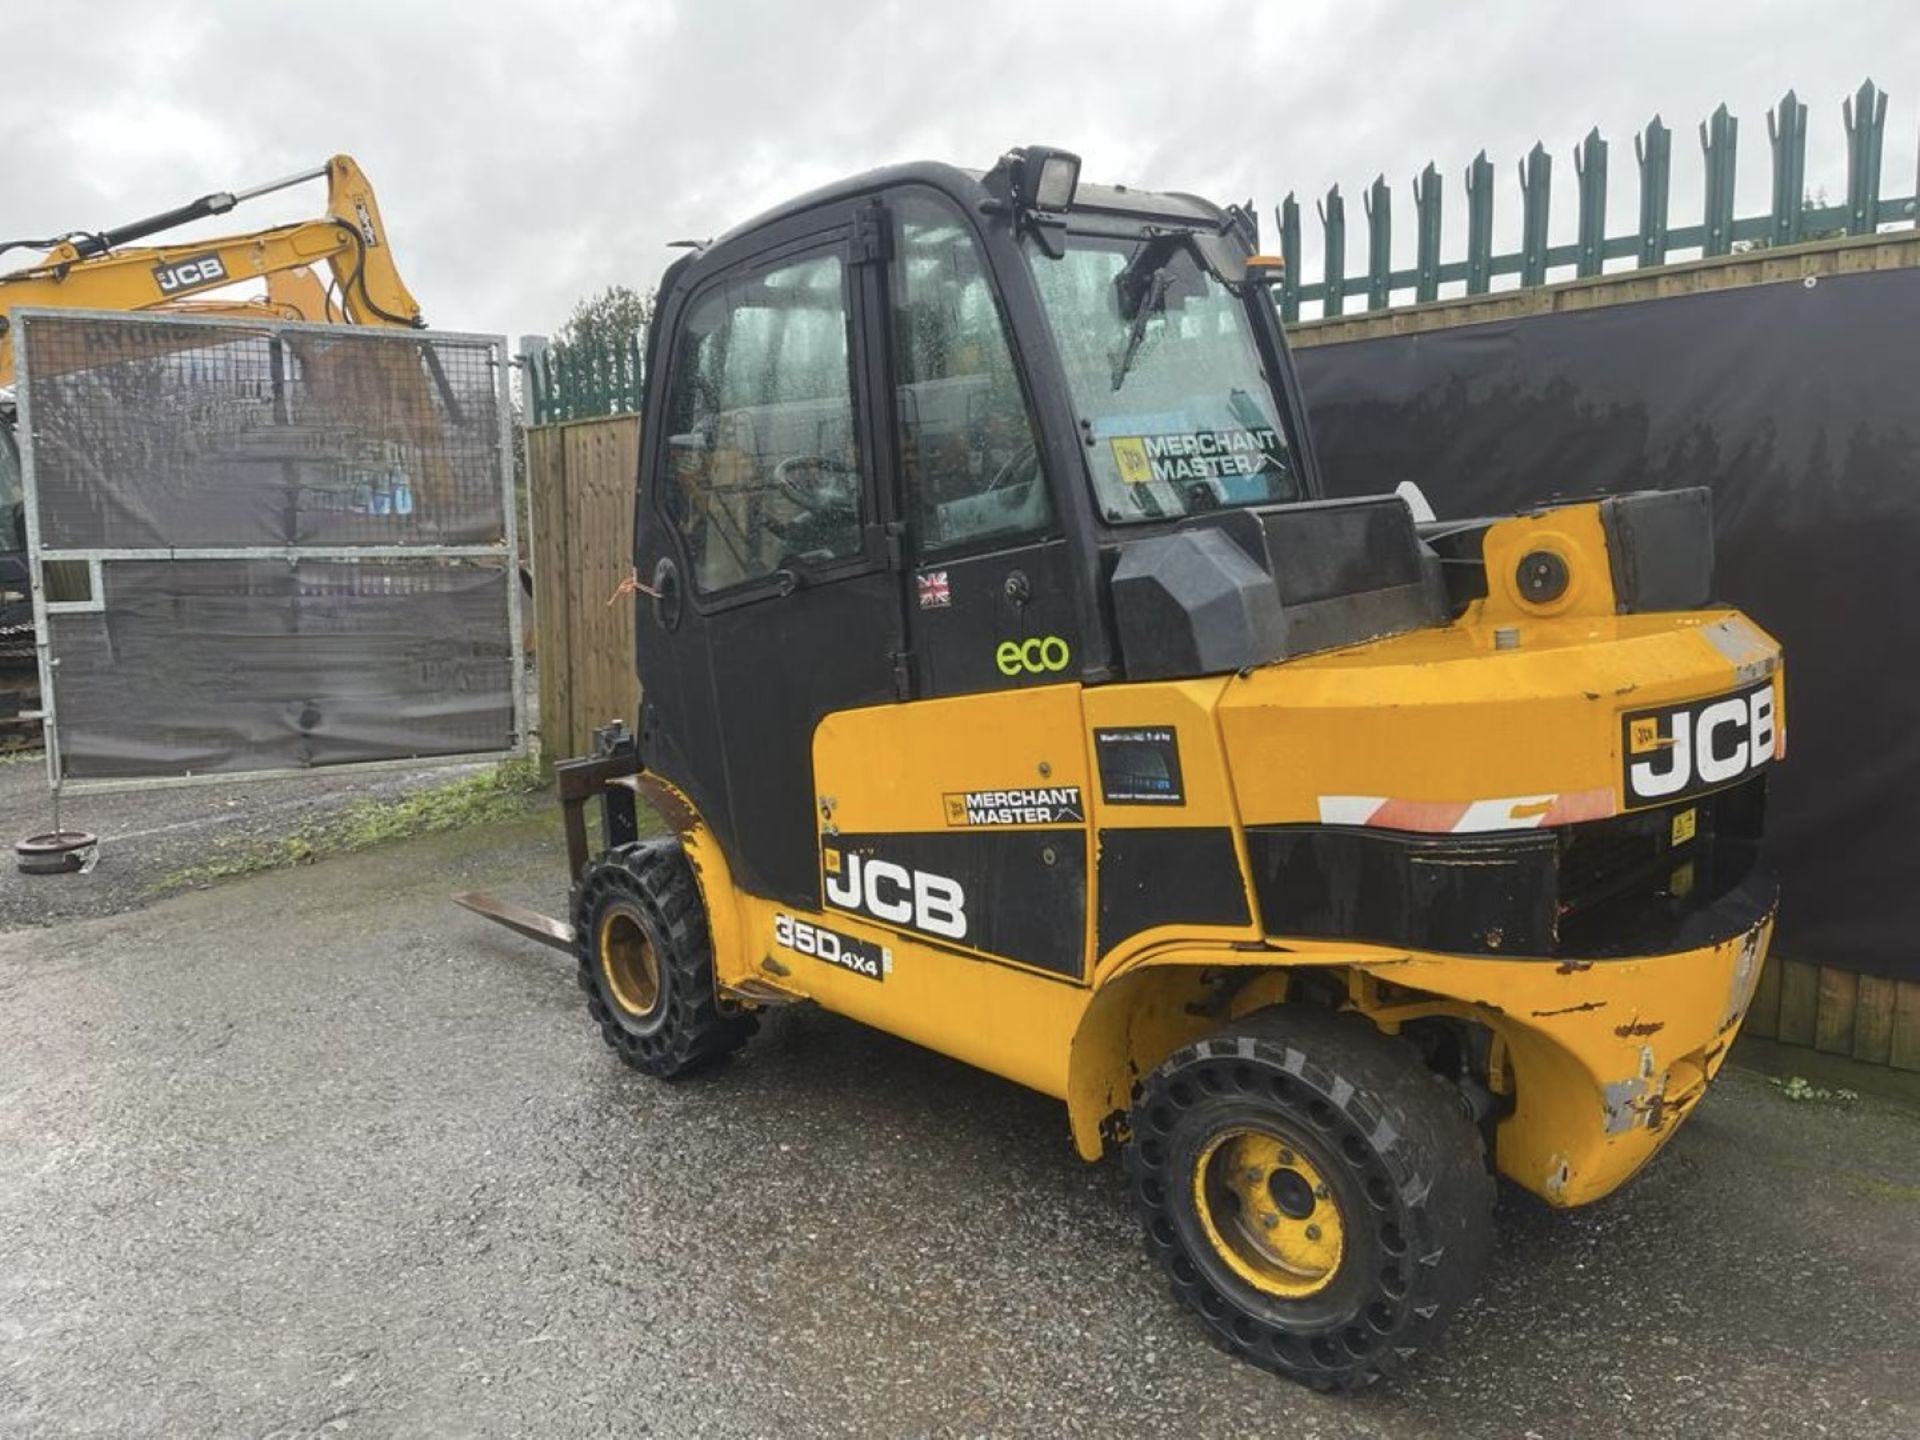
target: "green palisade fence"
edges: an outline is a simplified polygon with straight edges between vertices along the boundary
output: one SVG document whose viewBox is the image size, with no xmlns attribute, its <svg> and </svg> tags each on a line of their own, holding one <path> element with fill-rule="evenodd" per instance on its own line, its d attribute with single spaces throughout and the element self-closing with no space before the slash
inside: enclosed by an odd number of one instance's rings
<svg viewBox="0 0 1920 1440">
<path fill-rule="evenodd" d="M 636 338 L 605 348 L 554 343 L 523 354 L 526 406 L 532 423 L 547 424 L 639 411 L 643 368 L 640 338 Z"/>
<path fill-rule="evenodd" d="M 1466 296 L 1489 294 L 1497 277 L 1516 276 L 1521 288 L 1545 285 L 1557 271 L 1561 278 L 1599 276 L 1608 261 L 1631 260 L 1639 268 L 1666 264 L 1676 251 L 1718 257 L 1746 247 L 1790 245 L 1828 234 L 1873 235 L 1883 226 L 1920 223 L 1914 195 L 1887 199 L 1880 194 L 1887 96 L 1869 79 L 1841 107 L 1847 138 L 1848 162 L 1845 203 L 1814 206 L 1806 195 L 1807 108 L 1790 90 L 1767 116 L 1773 181 L 1770 213 L 1738 219 L 1734 213 L 1738 122 L 1723 103 L 1699 127 L 1705 178 L 1700 223 L 1673 229 L 1668 225 L 1672 133 L 1657 115 L 1634 140 L 1640 183 L 1640 222 L 1635 234 L 1606 236 L 1609 145 L 1595 127 L 1573 151 L 1578 230 L 1572 244 L 1549 244 L 1554 157 L 1538 142 L 1519 165 L 1521 249 L 1507 254 L 1493 254 L 1495 171 L 1483 150 L 1465 171 L 1467 234 L 1464 258 L 1440 261 L 1443 183 L 1431 162 L 1412 182 L 1417 261 L 1411 269 L 1393 270 L 1390 192 L 1383 175 L 1366 192 L 1367 272 L 1346 274 L 1346 214 L 1337 183 L 1316 206 L 1324 235 L 1323 277 L 1309 284 L 1301 271 L 1301 207 L 1291 192 L 1276 210 L 1285 272 L 1278 293 L 1284 320 L 1298 322 L 1303 304 L 1318 303 L 1326 318 L 1345 314 L 1348 297 L 1363 297 L 1367 311 L 1438 299 L 1444 285 L 1459 285 Z"/>
<path fill-rule="evenodd" d="M 1545 285 L 1552 278 L 1597 277 L 1609 261 L 1625 260 L 1640 268 L 1666 265 L 1677 252 L 1719 257 L 1748 246 L 1786 246 L 1830 234 L 1869 235 L 1888 225 L 1920 223 L 1914 195 L 1889 199 L 1880 194 L 1887 97 L 1869 79 L 1842 106 L 1849 158 L 1844 204 L 1813 206 L 1805 191 L 1808 109 L 1790 90 L 1767 116 L 1773 180 L 1770 212 L 1736 219 L 1735 184 L 1739 123 L 1723 103 L 1699 127 L 1705 177 L 1699 224 L 1669 227 L 1672 133 L 1657 115 L 1633 140 L 1640 187 L 1639 225 L 1635 233 L 1608 237 L 1606 227 L 1610 145 L 1595 127 L 1573 151 L 1577 238 L 1569 244 L 1549 244 L 1554 157 L 1538 142 L 1519 164 L 1520 250 L 1494 254 L 1496 169 L 1483 150 L 1465 170 L 1466 245 L 1462 259 L 1442 261 L 1443 179 L 1430 162 L 1411 185 L 1417 257 L 1412 269 L 1392 269 L 1392 196 L 1383 175 L 1363 195 L 1367 259 L 1366 273 L 1348 276 L 1345 199 L 1336 183 L 1316 206 L 1324 237 L 1323 277 L 1309 284 L 1303 281 L 1300 202 L 1290 192 L 1277 209 L 1284 274 L 1277 293 L 1284 320 L 1298 322 L 1303 304 L 1318 304 L 1327 318 L 1345 314 L 1349 296 L 1375 311 L 1440 299 L 1442 286 L 1459 286 L 1467 296 L 1487 295 L 1499 277 L 1516 276 L 1521 288 Z M 550 344 L 524 354 L 527 412 L 536 425 L 639 411 L 642 377 L 641 341 L 637 338 L 607 349 Z"/>
</svg>

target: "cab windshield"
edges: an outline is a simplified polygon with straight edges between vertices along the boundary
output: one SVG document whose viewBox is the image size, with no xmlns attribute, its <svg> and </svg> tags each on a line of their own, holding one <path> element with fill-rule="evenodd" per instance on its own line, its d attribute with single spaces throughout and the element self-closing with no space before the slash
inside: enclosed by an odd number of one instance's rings
<svg viewBox="0 0 1920 1440">
<path fill-rule="evenodd" d="M 1175 233 L 1120 239 L 1077 235 L 1069 237 L 1063 258 L 1054 259 L 1035 248 L 1028 257 L 1066 374 L 1088 455 L 1097 503 L 1109 523 L 1146 522 L 1176 518 L 1226 506 L 1294 501 L 1304 493 L 1242 300 L 1205 269 L 1187 238 Z"/>
</svg>

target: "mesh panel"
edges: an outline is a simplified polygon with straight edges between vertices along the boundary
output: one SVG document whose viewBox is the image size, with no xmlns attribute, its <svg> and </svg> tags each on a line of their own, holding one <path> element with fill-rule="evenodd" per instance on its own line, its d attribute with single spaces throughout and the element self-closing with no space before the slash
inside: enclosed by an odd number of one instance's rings
<svg viewBox="0 0 1920 1440">
<path fill-rule="evenodd" d="M 160 317 L 23 314 L 22 385 L 40 558 L 48 568 L 95 551 L 102 589 L 92 610 L 48 613 L 53 729 L 63 779 L 127 780 L 495 752 L 515 746 L 514 558 L 506 543 L 497 362 L 505 347 L 492 339 L 336 329 L 190 323 Z M 370 546 L 409 548 L 415 554 L 340 556 Z M 171 559 L 175 550 L 236 553 Z"/>
<path fill-rule="evenodd" d="M 24 316 L 34 465 L 42 544 L 45 549 L 319 545 L 487 544 L 501 540 L 503 524 L 494 346 L 487 341 L 362 331 L 184 324 L 146 317 Z"/>
</svg>

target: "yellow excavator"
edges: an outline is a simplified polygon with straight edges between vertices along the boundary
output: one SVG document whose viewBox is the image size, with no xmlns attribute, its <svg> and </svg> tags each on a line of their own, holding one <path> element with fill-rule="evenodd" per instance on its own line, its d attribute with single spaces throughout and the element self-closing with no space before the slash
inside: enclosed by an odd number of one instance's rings
<svg viewBox="0 0 1920 1440">
<path fill-rule="evenodd" d="M 0 275 L 0 510 L 6 522 L 0 528 L 0 744 L 28 741 L 36 734 L 34 640 L 20 467 L 9 388 L 14 382 L 13 312 L 31 308 L 153 312 L 273 322 L 293 321 L 423 328 L 420 307 L 398 273 L 372 184 L 352 157 L 336 154 L 322 165 L 243 190 L 210 194 L 165 212 L 103 231 L 76 231 L 46 238 L 0 241 L 0 258 L 15 250 L 37 252 L 37 259 Z M 160 246 L 135 243 L 232 210 L 247 201 L 324 178 L 329 192 L 324 215 L 249 232 Z M 265 294 L 233 294 L 234 286 L 264 282 Z"/>
<path fill-rule="evenodd" d="M 424 327 L 419 307 L 397 271 L 371 183 L 352 157 L 336 155 L 320 166 L 238 192 L 219 192 L 133 223 L 100 232 L 74 232 L 46 239 L 0 242 L 0 255 L 19 248 L 42 253 L 26 267 L 0 274 L 0 342 L 10 338 L 12 310 L 34 307 L 101 310 L 150 310 L 243 318 Z M 328 184 L 328 203 L 323 216 L 260 230 L 167 246 L 139 246 L 134 243 L 199 220 L 227 213 L 247 201 L 323 178 Z M 254 279 L 267 283 L 265 298 L 205 298 Z M 0 344 L 0 387 L 12 384 L 13 349 Z M 325 265 L 331 284 L 323 287 L 313 268 Z"/>
</svg>

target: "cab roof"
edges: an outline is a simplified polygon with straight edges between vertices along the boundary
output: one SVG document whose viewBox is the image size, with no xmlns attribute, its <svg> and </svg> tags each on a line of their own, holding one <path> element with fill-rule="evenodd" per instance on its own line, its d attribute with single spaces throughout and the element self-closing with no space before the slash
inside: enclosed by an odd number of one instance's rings
<svg viewBox="0 0 1920 1440">
<path fill-rule="evenodd" d="M 853 200 L 907 183 L 929 185 L 971 208 L 1000 198 L 990 186 L 992 172 L 964 169 L 941 162 L 921 161 L 878 168 L 816 188 L 775 206 L 735 226 L 695 249 L 701 253 L 725 246 L 764 227 L 828 202 Z M 1205 199 L 1184 193 L 1140 190 L 1122 185 L 1104 185 L 1081 181 L 1067 215 L 1095 213 L 1145 219 L 1161 219 L 1218 230 L 1228 222 L 1224 210 Z"/>
</svg>

